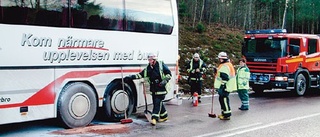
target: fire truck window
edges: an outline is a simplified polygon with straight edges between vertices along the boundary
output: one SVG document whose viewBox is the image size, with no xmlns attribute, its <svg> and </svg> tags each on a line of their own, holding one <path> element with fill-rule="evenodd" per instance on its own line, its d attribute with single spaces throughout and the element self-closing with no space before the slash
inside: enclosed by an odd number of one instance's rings
<svg viewBox="0 0 320 137">
<path fill-rule="evenodd" d="M 308 54 L 311 54 L 316 52 L 317 40 L 315 39 L 308 39 Z"/>
<path fill-rule="evenodd" d="M 289 44 L 292 45 L 294 45 L 299 46 L 300 44 L 300 39 L 290 39 L 290 40 Z"/>
<path fill-rule="evenodd" d="M 289 55 L 294 56 L 298 56 L 300 51 L 300 47 L 295 45 L 290 45 L 289 48 Z"/>
</svg>

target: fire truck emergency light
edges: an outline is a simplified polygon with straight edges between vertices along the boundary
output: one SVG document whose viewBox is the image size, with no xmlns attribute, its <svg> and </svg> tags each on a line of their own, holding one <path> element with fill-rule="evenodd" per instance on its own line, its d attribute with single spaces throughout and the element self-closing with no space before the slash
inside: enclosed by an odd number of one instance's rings
<svg viewBox="0 0 320 137">
<path fill-rule="evenodd" d="M 265 30 L 249 30 L 244 33 L 247 34 L 270 34 L 283 33 L 287 33 L 287 30 L 285 29 L 267 29 Z"/>
</svg>

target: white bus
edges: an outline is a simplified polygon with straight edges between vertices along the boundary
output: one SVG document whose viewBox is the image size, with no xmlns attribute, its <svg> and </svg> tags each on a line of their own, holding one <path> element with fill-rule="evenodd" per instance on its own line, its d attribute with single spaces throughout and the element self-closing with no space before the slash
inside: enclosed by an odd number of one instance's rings
<svg viewBox="0 0 320 137">
<path fill-rule="evenodd" d="M 80 127 L 90 124 L 97 112 L 98 108 L 102 109 L 106 118 L 110 120 L 119 120 L 124 118 L 125 110 L 129 115 L 135 112 L 136 108 L 144 105 L 143 92 L 143 80 L 135 80 L 124 84 L 124 91 L 122 84 L 122 77 L 142 71 L 147 64 L 147 54 L 151 52 L 158 54 L 158 58 L 163 61 L 170 68 L 173 77 L 170 81 L 171 85 L 171 90 L 165 98 L 169 100 L 173 98 L 176 84 L 178 49 L 178 21 L 176 0 L 27 0 L 0 0 L 0 121 L 0 125 L 5 124 L 53 118 L 58 118 L 68 128 Z M 151 101 L 151 96 L 147 99 Z"/>
</svg>

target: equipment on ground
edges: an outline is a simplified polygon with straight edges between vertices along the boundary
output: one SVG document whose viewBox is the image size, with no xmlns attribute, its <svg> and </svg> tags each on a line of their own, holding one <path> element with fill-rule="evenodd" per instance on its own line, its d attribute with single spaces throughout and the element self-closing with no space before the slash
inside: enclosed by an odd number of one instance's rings
<svg viewBox="0 0 320 137">
<path fill-rule="evenodd" d="M 196 92 L 194 92 L 193 97 L 193 106 L 198 106 L 198 93 Z"/>
<path fill-rule="evenodd" d="M 131 123 L 134 121 L 132 119 L 128 118 L 127 117 L 127 107 L 124 111 L 125 118 L 120 120 L 121 124 Z M 124 83 L 123 73 L 123 69 L 121 66 L 121 72 L 122 86 L 123 91 L 125 92 Z"/>
<path fill-rule="evenodd" d="M 216 118 L 216 113 L 215 115 L 213 111 L 214 109 L 214 90 L 213 88 L 212 95 L 212 100 L 211 109 L 211 113 L 208 113 L 208 116 L 214 118 Z"/>
<path fill-rule="evenodd" d="M 143 91 L 145 102 L 145 107 L 144 114 L 147 119 L 151 124 L 152 122 L 152 118 L 151 120 L 152 114 L 152 112 L 148 110 L 148 107 L 146 95 L 146 90 L 145 83 L 143 83 Z"/>
</svg>

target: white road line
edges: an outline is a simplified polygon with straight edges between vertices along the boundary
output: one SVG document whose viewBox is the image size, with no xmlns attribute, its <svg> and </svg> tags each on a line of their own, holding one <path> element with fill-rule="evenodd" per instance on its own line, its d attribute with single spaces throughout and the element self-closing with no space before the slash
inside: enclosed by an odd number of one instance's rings
<svg viewBox="0 0 320 137">
<path fill-rule="evenodd" d="M 242 128 L 247 128 L 259 125 L 263 124 L 261 123 L 254 123 L 256 124 L 252 124 L 239 127 L 227 130 L 224 130 L 216 132 L 209 133 L 196 136 L 194 137 L 203 137 L 215 135 L 220 134 L 222 134 L 226 132 L 230 132 L 235 130 L 244 129 Z"/>
<path fill-rule="evenodd" d="M 202 103 L 198 104 L 198 106 L 199 106 L 212 105 L 211 103 Z"/>
<path fill-rule="evenodd" d="M 320 113 L 315 113 L 317 114 L 314 114 L 298 117 L 290 119 L 277 122 L 275 122 L 268 124 L 260 126 L 259 126 L 245 130 L 240 131 L 228 134 L 220 135 L 222 137 L 226 137 L 233 136 L 257 130 L 270 127 L 278 125 L 287 123 L 300 120 L 313 117 L 318 116 L 320 115 Z M 211 135 L 220 134 L 224 132 L 229 132 L 237 129 L 236 127 L 235 129 L 227 130 L 216 132 L 209 133 L 207 134 L 199 135 L 198 137 L 210 136 Z M 253 126 L 251 125 L 246 126 L 248 127 Z M 260 124 L 262 123 L 258 123 L 255 125 Z M 245 126 L 241 127 L 244 128 Z"/>
</svg>

